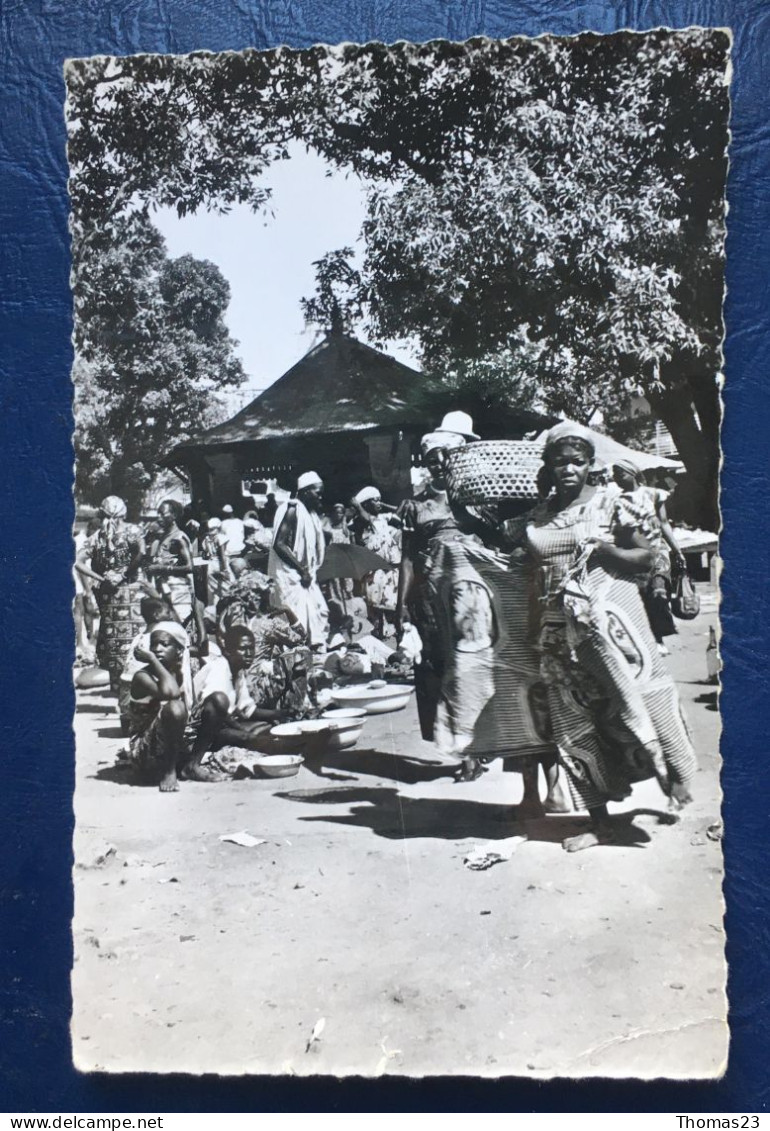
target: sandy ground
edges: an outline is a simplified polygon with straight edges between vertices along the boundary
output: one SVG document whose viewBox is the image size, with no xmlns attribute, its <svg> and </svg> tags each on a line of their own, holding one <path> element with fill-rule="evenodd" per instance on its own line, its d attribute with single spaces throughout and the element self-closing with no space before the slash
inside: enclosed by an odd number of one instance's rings
<svg viewBox="0 0 770 1131">
<path fill-rule="evenodd" d="M 320 777 L 304 767 L 294 779 L 183 785 L 176 796 L 130 785 L 112 768 L 120 740 L 113 700 L 98 692 L 78 693 L 78 750 L 73 1050 L 82 1070 L 248 1073 L 579 1075 L 704 1077 L 718 1074 L 726 1055 L 720 846 L 705 834 L 719 816 L 718 725 L 714 691 L 705 684 L 705 650 L 713 604 L 673 642 L 670 662 L 693 725 L 700 762 L 694 804 L 676 827 L 658 824 L 665 800 L 651 782 L 637 787 L 632 802 L 615 808 L 630 815 L 622 843 L 568 856 L 559 841 L 580 826 L 581 818 L 553 817 L 516 826 L 514 807 L 521 794 L 520 777 L 495 766 L 478 782 L 457 786 L 418 734 L 414 702 L 406 711 L 368 719 L 358 748 L 337 756 Z M 520 833 L 528 836 L 509 860 L 486 871 L 470 872 L 462 862 L 469 848 Z M 244 829 L 267 842 L 251 849 L 219 841 L 219 835 Z"/>
</svg>

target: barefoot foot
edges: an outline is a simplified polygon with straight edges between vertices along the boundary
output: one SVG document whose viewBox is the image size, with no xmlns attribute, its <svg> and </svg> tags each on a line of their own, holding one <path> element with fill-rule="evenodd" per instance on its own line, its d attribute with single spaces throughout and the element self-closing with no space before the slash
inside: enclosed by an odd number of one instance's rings
<svg viewBox="0 0 770 1131">
<path fill-rule="evenodd" d="M 162 792 L 177 792 L 179 789 L 179 785 L 176 772 L 172 770 L 169 774 L 164 775 L 159 784 L 159 790 Z"/>
<path fill-rule="evenodd" d="M 563 848 L 568 854 L 604 844 L 614 843 L 615 837 L 612 828 L 608 826 L 598 826 L 585 833 L 566 838 L 562 843 Z"/>
</svg>

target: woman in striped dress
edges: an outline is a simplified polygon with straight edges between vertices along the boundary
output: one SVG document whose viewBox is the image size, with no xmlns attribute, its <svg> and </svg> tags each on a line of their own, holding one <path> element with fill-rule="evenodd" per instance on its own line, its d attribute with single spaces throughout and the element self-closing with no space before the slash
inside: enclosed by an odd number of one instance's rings
<svg viewBox="0 0 770 1131">
<path fill-rule="evenodd" d="M 588 482 L 594 451 L 589 432 L 566 421 L 549 432 L 544 451 L 545 480 L 550 495 L 522 520 L 525 544 L 535 564 L 539 601 L 537 636 L 542 678 L 547 687 L 551 729 L 576 807 L 589 810 L 591 831 L 564 841 L 566 851 L 575 851 L 615 839 L 606 803 L 626 799 L 634 782 L 655 777 L 675 810 L 686 803 L 697 764 L 673 680 L 657 649 L 634 578 L 649 573 L 654 553 L 638 528 L 638 517 L 616 492 L 591 486 Z"/>
</svg>

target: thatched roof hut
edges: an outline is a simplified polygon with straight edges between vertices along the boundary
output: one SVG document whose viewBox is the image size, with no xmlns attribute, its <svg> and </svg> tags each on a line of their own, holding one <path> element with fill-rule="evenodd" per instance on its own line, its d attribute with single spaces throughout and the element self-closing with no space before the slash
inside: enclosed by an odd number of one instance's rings
<svg viewBox="0 0 770 1131">
<path fill-rule="evenodd" d="M 208 507 L 220 507 L 224 502 L 238 503 L 249 479 L 276 479 L 281 486 L 293 490 L 298 474 L 313 468 L 325 481 L 327 501 L 344 500 L 366 483 L 377 484 L 386 500 L 396 503 L 410 493 L 411 468 L 417 457 L 420 435 L 436 426 L 445 412 L 460 406 L 455 395 L 438 381 L 335 329 L 263 393 L 229 420 L 172 449 L 161 462 L 167 467 L 186 470 L 194 499 L 203 499 Z M 518 434 L 543 426 L 543 418 L 535 413 L 517 414 Z"/>
</svg>

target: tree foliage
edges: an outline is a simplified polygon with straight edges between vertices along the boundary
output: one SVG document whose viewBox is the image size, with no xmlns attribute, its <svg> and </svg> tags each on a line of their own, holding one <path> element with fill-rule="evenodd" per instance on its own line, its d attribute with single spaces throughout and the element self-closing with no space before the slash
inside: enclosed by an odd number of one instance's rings
<svg viewBox="0 0 770 1131">
<path fill-rule="evenodd" d="M 383 339 L 412 335 L 420 344 L 425 365 L 459 388 L 482 380 L 491 397 L 522 396 L 553 410 L 585 418 L 598 404 L 612 414 L 629 391 L 641 389 L 671 429 L 714 522 L 719 412 L 716 373 L 720 364 L 723 218 L 728 102 L 724 78 L 730 41 L 722 31 L 691 29 L 525 40 L 355 46 L 236 54 L 84 60 L 68 65 L 68 85 L 75 259 L 87 251 L 89 235 L 134 205 L 173 205 L 181 215 L 202 207 L 224 210 L 237 201 L 265 211 L 271 202 L 261 174 L 298 140 L 369 184 L 364 265 L 356 278 L 342 248 L 319 265 L 319 290 L 304 307 L 311 318 L 328 317 L 330 297 L 342 282 L 348 314 L 358 312 L 371 335 Z"/>
<path fill-rule="evenodd" d="M 163 240 L 144 212 L 136 211 L 114 220 L 109 238 L 102 237 L 83 259 L 73 285 L 76 313 L 75 360 L 77 485 L 82 498 L 95 503 L 106 491 L 115 491 L 136 504 L 153 479 L 159 454 L 175 440 L 201 432 L 217 405 L 216 390 L 238 385 L 245 377 L 223 318 L 229 299 L 229 285 L 215 265 L 186 255 L 174 260 L 167 256 Z"/>
</svg>

